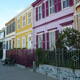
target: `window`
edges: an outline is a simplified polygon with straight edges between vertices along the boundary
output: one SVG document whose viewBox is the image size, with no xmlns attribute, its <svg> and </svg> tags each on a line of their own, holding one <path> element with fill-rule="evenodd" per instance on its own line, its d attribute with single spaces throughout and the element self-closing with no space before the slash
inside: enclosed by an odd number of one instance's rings
<svg viewBox="0 0 80 80">
<path fill-rule="evenodd" d="M 22 19 L 23 28 L 26 24 L 26 16 L 24 15 Z"/>
<path fill-rule="evenodd" d="M 80 0 L 75 0 L 76 2 L 77 5 L 80 1 Z"/>
<path fill-rule="evenodd" d="M 55 32 L 49 32 L 49 49 L 52 50 L 55 48 Z"/>
<path fill-rule="evenodd" d="M 12 29 L 12 32 L 16 31 L 15 30 L 15 22 L 12 22 L 12 27 L 11 25 Z"/>
<path fill-rule="evenodd" d="M 10 24 L 8 26 L 8 35 L 10 33 L 11 29 Z"/>
<path fill-rule="evenodd" d="M 15 21 L 12 22 L 7 25 L 6 32 L 7 36 L 10 32 L 11 33 L 15 31 Z"/>
<path fill-rule="evenodd" d="M 40 20 L 42 17 L 42 13 L 43 9 L 42 11 L 42 5 L 40 5 L 40 6 L 36 8 L 36 21 Z"/>
<path fill-rule="evenodd" d="M 48 0 L 49 6 L 49 13 L 51 14 L 55 12 L 54 0 Z"/>
<path fill-rule="evenodd" d="M 8 41 L 6 41 L 6 49 L 8 49 Z"/>
<path fill-rule="evenodd" d="M 4 38 L 4 32 L 0 32 L 0 39 Z"/>
<path fill-rule="evenodd" d="M 12 42 L 11 47 L 12 45 L 12 49 L 14 49 L 14 44 L 15 46 L 14 39 L 13 37 L 11 44 Z"/>
<path fill-rule="evenodd" d="M 6 34 L 8 34 L 8 27 L 6 27 Z"/>
<path fill-rule="evenodd" d="M 28 15 L 28 24 L 31 24 L 31 12 L 29 12 Z"/>
<path fill-rule="evenodd" d="M 17 21 L 17 27 L 19 30 L 20 26 L 20 18 L 18 18 Z"/>
<path fill-rule="evenodd" d="M 43 46 L 43 34 L 39 34 L 41 35 L 38 35 L 38 48 L 42 48 Z"/>
<path fill-rule="evenodd" d="M 9 49 L 11 49 L 11 40 L 9 40 Z"/>
<path fill-rule="evenodd" d="M 20 39 L 17 39 L 17 48 L 20 48 Z"/>
<path fill-rule="evenodd" d="M 69 7 L 69 1 L 71 0 L 63 0 L 63 8 Z"/>
<path fill-rule="evenodd" d="M 28 49 L 31 49 L 32 47 L 32 34 L 29 34 L 28 37 Z"/>
<path fill-rule="evenodd" d="M 42 5 L 38 7 L 38 19 L 40 20 L 42 17 Z"/>
<path fill-rule="evenodd" d="M 9 33 L 13 32 L 12 31 L 12 25 L 11 23 L 9 27 L 10 31 Z"/>
<path fill-rule="evenodd" d="M 22 37 L 22 48 L 26 48 L 26 38 L 24 37 Z"/>
</svg>

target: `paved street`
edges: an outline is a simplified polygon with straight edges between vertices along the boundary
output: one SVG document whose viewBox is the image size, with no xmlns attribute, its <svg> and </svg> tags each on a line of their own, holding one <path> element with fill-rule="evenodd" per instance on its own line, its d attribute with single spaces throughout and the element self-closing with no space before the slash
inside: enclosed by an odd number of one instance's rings
<svg viewBox="0 0 80 80">
<path fill-rule="evenodd" d="M 15 66 L 3 66 L 0 62 L 0 80 L 46 80 L 45 77 L 45 76 L 38 73 L 35 73 L 33 72 L 28 69 L 22 68 Z M 47 80 L 54 80 L 50 78 L 49 78 Z"/>
</svg>

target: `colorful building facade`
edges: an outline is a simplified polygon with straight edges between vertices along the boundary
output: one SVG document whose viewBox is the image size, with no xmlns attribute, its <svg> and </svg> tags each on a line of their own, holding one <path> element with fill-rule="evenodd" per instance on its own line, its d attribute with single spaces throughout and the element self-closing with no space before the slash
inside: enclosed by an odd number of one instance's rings
<svg viewBox="0 0 80 80">
<path fill-rule="evenodd" d="M 0 42 L 3 43 L 4 42 L 5 32 L 4 27 L 1 31 L 0 29 Z"/>
<path fill-rule="evenodd" d="M 24 48 L 31 49 L 32 47 L 32 9 L 31 5 L 28 9 L 27 7 L 26 9 L 16 16 L 16 48 Z"/>
<path fill-rule="evenodd" d="M 6 28 L 5 26 L 5 46 L 7 50 L 14 49 L 15 47 L 15 35 L 16 35 L 15 31 L 16 21 L 15 23 L 15 18 L 12 19 L 5 24 Z"/>
<path fill-rule="evenodd" d="M 74 20 L 73 16 L 74 10 L 73 8 L 74 2 L 73 0 L 37 0 L 32 4 L 33 8 L 33 36 L 34 34 L 33 39 L 33 47 L 36 48 L 40 48 L 54 50 L 52 49 L 56 48 L 56 42 L 58 34 L 58 32 L 67 27 L 72 27 L 73 25 L 73 18 Z"/>
<path fill-rule="evenodd" d="M 73 0 L 75 1 L 74 10 L 74 28 L 78 30 L 79 32 L 80 30 L 80 0 Z"/>
<path fill-rule="evenodd" d="M 3 54 L 4 42 L 5 44 L 4 40 L 5 36 L 5 31 L 3 27 L 0 31 L 0 59 L 4 58 L 3 57 Z"/>
</svg>

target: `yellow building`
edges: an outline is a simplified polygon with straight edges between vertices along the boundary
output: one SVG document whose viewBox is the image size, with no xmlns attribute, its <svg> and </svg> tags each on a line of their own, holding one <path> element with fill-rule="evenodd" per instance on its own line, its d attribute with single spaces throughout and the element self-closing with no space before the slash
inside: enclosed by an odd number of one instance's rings
<svg viewBox="0 0 80 80">
<path fill-rule="evenodd" d="M 30 8 L 27 8 L 19 14 L 16 16 L 16 48 L 24 48 L 31 49 L 32 47 L 32 7 L 28 7 Z"/>
<path fill-rule="evenodd" d="M 79 32 L 80 30 L 80 0 L 74 0 L 75 5 L 74 6 L 74 28 L 78 30 Z"/>
</svg>

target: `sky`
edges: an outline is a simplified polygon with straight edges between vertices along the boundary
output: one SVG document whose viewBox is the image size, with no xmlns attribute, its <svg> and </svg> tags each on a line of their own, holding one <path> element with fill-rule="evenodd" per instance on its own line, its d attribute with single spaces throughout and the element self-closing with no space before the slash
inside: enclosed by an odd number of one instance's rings
<svg viewBox="0 0 80 80">
<path fill-rule="evenodd" d="M 18 14 L 23 10 L 28 7 L 31 3 L 35 1 L 36 0 L 1 0 L 0 3 L 0 28 L 1 30 L 4 26 L 5 28 L 5 23 L 9 21 L 11 19 Z"/>
</svg>

